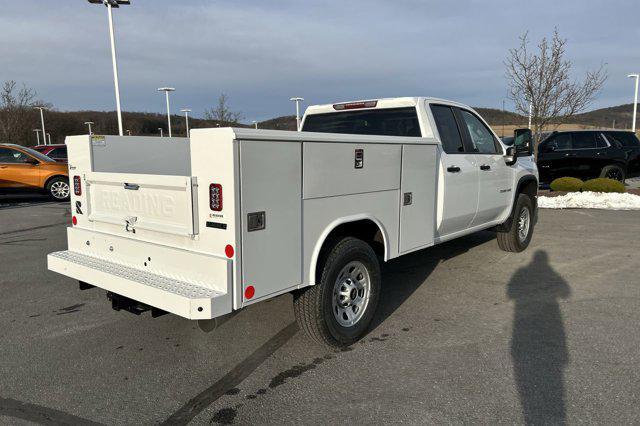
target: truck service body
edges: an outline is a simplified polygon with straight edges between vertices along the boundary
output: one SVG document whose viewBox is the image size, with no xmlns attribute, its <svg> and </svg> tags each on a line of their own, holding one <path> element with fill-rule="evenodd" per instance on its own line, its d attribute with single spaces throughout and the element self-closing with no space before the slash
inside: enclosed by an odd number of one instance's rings
<svg viewBox="0 0 640 426">
<path fill-rule="evenodd" d="M 213 319 L 286 292 L 294 292 L 298 321 L 313 338 L 334 346 L 350 344 L 365 332 L 376 306 L 380 283 L 378 257 L 384 261 L 483 229 L 494 228 L 499 232 L 500 247 L 513 252 L 525 249 L 531 237 L 536 215 L 537 170 L 529 149 L 524 155 L 508 150 L 475 111 L 463 104 L 430 98 L 397 98 L 308 107 L 299 132 L 237 128 L 192 129 L 190 138 L 75 136 L 67 138 L 73 226 L 68 228 L 68 250 L 48 254 L 49 269 L 80 281 L 81 288 L 99 287 L 106 290 L 114 308 L 139 313 L 150 309 L 155 315 L 168 312 L 193 320 Z"/>
</svg>

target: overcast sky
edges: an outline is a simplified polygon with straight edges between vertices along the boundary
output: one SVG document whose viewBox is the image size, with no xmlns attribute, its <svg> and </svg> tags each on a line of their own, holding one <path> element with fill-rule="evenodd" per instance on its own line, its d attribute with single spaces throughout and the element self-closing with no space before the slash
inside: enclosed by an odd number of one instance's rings
<svg viewBox="0 0 640 426">
<path fill-rule="evenodd" d="M 178 88 L 172 96 L 173 111 L 189 106 L 197 117 L 214 104 L 221 91 L 227 94 L 234 109 L 242 111 L 247 122 L 293 113 L 290 96 L 303 96 L 308 104 L 368 98 L 427 95 L 451 99 L 475 106 L 500 108 L 507 91 L 503 62 L 509 48 L 516 46 L 518 35 L 529 29 L 533 42 L 551 34 L 555 25 L 568 41 L 567 55 L 573 62 L 575 78 L 605 62 L 610 76 L 593 108 L 632 102 L 633 86 L 626 74 L 640 71 L 640 4 L 638 0 L 525 1 L 509 0 L 437 1 L 401 0 L 297 1 L 132 0 L 132 5 L 114 10 L 123 110 L 163 112 L 164 100 L 155 88 L 166 85 Z M 60 110 L 115 110 L 106 8 L 83 0 L 23 0 L 3 3 L 0 13 L 0 79 L 24 82 Z"/>
</svg>

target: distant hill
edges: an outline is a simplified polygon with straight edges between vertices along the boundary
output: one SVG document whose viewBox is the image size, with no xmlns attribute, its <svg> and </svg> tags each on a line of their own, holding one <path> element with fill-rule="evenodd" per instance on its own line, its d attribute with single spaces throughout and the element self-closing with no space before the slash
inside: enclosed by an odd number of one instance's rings
<svg viewBox="0 0 640 426">
<path fill-rule="evenodd" d="M 46 128 L 53 143 L 62 143 L 67 135 L 87 134 L 88 130 L 84 122 L 90 121 L 94 122 L 93 131 L 98 134 L 117 134 L 117 124 L 115 111 L 75 111 L 71 112 L 47 111 L 45 115 Z M 614 128 L 614 119 L 616 128 L 630 128 L 632 116 L 632 103 L 592 111 L 577 115 L 568 123 L 561 127 L 572 126 L 581 128 L 598 127 Z M 123 121 L 126 135 L 128 129 L 132 135 L 158 136 L 160 127 L 167 134 L 167 123 L 165 114 L 142 112 L 123 112 Z M 514 127 L 526 125 L 527 117 L 511 112 L 479 107 L 476 109 L 499 134 L 506 125 L 505 134 L 511 133 Z M 282 116 L 257 123 L 258 127 L 263 129 L 286 130 L 296 130 L 295 116 Z M 40 128 L 39 115 L 34 111 L 30 111 L 32 117 L 27 120 L 32 124 L 10 142 L 33 146 L 37 140 L 31 129 Z M 221 122 L 190 117 L 190 128 L 223 127 L 252 127 L 248 124 Z M 185 136 L 186 132 L 184 115 L 172 115 L 172 131 L 174 136 Z"/>
<path fill-rule="evenodd" d="M 631 128 L 633 112 L 633 103 L 618 106 L 599 109 L 574 116 L 570 121 L 573 123 L 589 126 L 609 128 L 615 127 L 621 129 L 627 129 Z"/>
<path fill-rule="evenodd" d="M 599 109 L 577 115 L 563 125 L 562 128 L 575 126 L 580 128 L 597 127 L 609 128 L 614 127 L 614 119 L 616 128 L 630 128 L 632 118 L 633 104 L 626 104 L 613 107 Z M 501 125 L 512 126 L 521 126 L 526 125 L 528 121 L 528 117 L 513 112 L 490 108 L 473 107 L 493 128 L 499 130 Z M 285 130 L 295 130 L 296 126 L 295 120 L 295 116 L 283 116 L 259 123 L 259 128 Z"/>
</svg>

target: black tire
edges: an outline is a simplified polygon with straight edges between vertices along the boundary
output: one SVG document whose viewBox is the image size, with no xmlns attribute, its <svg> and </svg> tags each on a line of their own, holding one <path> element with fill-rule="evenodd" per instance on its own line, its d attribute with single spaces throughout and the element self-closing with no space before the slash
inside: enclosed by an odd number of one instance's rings
<svg viewBox="0 0 640 426">
<path fill-rule="evenodd" d="M 336 243 L 325 258 L 319 282 L 315 286 L 311 286 L 301 290 L 294 294 L 294 310 L 297 322 L 310 338 L 322 344 L 332 347 L 343 347 L 351 345 L 360 339 L 367 331 L 374 316 L 378 304 L 381 282 L 381 275 L 379 262 L 371 246 L 361 240 L 351 237 L 345 237 Z M 355 303 L 349 307 L 338 306 L 338 302 L 347 304 L 341 294 L 345 294 L 345 285 L 351 285 L 347 282 L 337 280 L 354 265 L 362 265 L 368 275 L 369 283 L 369 297 L 360 314 L 356 309 Z M 351 326 L 346 326 L 340 323 L 337 317 L 341 317 L 343 321 L 347 321 L 346 312 L 349 308 L 356 317 L 360 315 L 359 319 Z M 364 300 L 364 296 L 358 296 L 359 289 L 351 289 L 348 300 Z"/>
<path fill-rule="evenodd" d="M 625 173 L 622 167 L 614 165 L 604 166 L 600 175 L 601 178 L 607 178 L 617 180 L 624 183 L 626 178 Z"/>
<path fill-rule="evenodd" d="M 535 223 L 534 218 L 533 202 L 530 197 L 525 194 L 519 194 L 512 215 L 510 228 L 506 231 L 497 233 L 497 239 L 499 247 L 504 251 L 511 252 L 521 252 L 527 248 L 531 240 Z M 522 229 L 519 221 L 524 209 L 528 210 L 528 225 L 526 233 L 526 237 L 523 237 L 520 231 Z"/>
<path fill-rule="evenodd" d="M 57 201 L 68 201 L 70 197 L 70 189 L 69 182 L 68 178 L 60 176 L 56 176 L 49 181 L 46 186 L 46 190 L 47 194 L 52 200 Z"/>
</svg>

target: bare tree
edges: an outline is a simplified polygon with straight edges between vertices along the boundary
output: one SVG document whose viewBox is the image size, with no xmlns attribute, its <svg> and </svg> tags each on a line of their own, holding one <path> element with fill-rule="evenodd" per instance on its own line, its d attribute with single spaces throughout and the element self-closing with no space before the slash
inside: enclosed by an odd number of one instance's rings
<svg viewBox="0 0 640 426">
<path fill-rule="evenodd" d="M 536 153 L 542 130 L 550 126 L 554 128 L 576 114 L 583 111 L 593 100 L 607 79 L 607 73 L 603 64 L 597 70 L 588 70 L 582 82 L 572 81 L 571 74 L 572 63 L 565 58 L 566 39 L 561 38 L 556 27 L 551 40 L 543 38 L 537 46 L 537 52 L 533 53 L 528 50 L 529 41 L 527 32 L 520 36 L 520 45 L 516 48 L 510 49 L 505 65 L 509 88 L 509 97 L 515 104 L 517 112 L 528 116 L 530 104 L 532 109 L 532 125 L 535 138 Z"/>
<path fill-rule="evenodd" d="M 241 112 L 231 111 L 228 105 L 228 101 L 227 97 L 224 93 L 219 96 L 217 106 L 205 111 L 204 115 L 206 120 L 213 120 L 225 123 L 237 123 L 244 118 Z"/>
<path fill-rule="evenodd" d="M 37 126 L 36 113 L 33 109 L 34 106 L 44 104 L 37 100 L 37 94 L 34 90 L 23 85 L 19 88 L 15 81 L 11 80 L 5 82 L 0 89 L 0 142 L 10 142 L 24 145 L 29 144 L 33 136 L 32 129 Z"/>
</svg>

